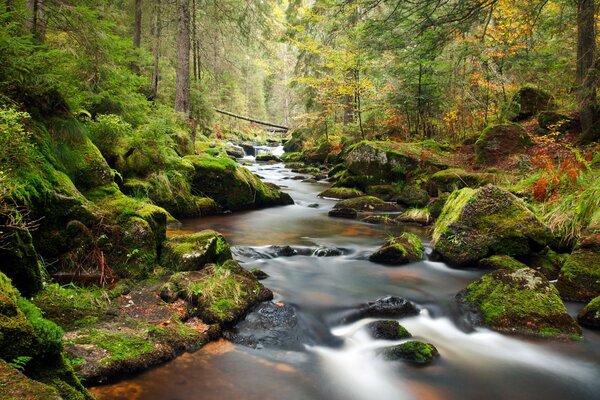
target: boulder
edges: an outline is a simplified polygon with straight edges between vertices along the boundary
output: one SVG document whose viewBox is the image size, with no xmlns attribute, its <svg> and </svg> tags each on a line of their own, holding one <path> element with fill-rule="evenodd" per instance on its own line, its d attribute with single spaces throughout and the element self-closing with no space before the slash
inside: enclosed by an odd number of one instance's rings
<svg viewBox="0 0 600 400">
<path fill-rule="evenodd" d="M 282 160 L 277 156 L 273 154 L 269 153 L 264 153 L 256 156 L 256 158 L 255 158 L 257 162 L 281 162 Z"/>
<path fill-rule="evenodd" d="M 527 131 L 522 126 L 515 124 L 501 124 L 490 126 L 484 130 L 475 144 L 475 150 L 478 164 L 492 165 L 507 158 L 511 155 L 520 152 L 532 143 Z"/>
<path fill-rule="evenodd" d="M 515 270 L 499 270 L 486 275 L 471 284 L 456 296 L 459 307 L 465 314 L 468 321 L 474 326 L 485 326 L 502 333 L 527 335 L 548 338 L 562 338 L 577 339 L 581 337 L 581 330 L 574 319 L 569 315 L 555 287 L 541 274 L 529 267 Z"/>
<path fill-rule="evenodd" d="M 293 204 L 293 201 L 289 195 L 280 191 L 275 185 L 264 183 L 247 169 L 239 166 L 232 159 L 207 156 L 187 156 L 186 159 L 192 162 L 195 171 L 192 178 L 192 192 L 200 193 L 213 199 L 224 209 L 233 211 L 246 209 Z"/>
<path fill-rule="evenodd" d="M 464 188 L 451 194 L 440 216 L 436 222 L 433 237 L 434 251 L 450 264 L 457 266 L 465 266 L 472 265 L 484 258 L 494 255 L 525 256 L 543 248 L 554 240 L 549 228 L 542 223 L 526 206 L 523 201 L 507 191 L 491 184 L 479 189 Z"/>
<path fill-rule="evenodd" d="M 31 296 L 40 290 L 43 284 L 41 270 L 38 261 L 38 255 L 32 243 L 32 237 L 28 231 L 7 229 L 3 228 L 8 233 L 3 239 L 0 248 L 0 271 L 7 275 L 12 281 L 14 285 L 26 296 Z"/>
<path fill-rule="evenodd" d="M 478 188 L 495 181 L 495 175 L 490 173 L 468 172 L 462 169 L 456 168 L 451 168 L 445 170 L 439 171 L 431 176 L 427 184 L 427 189 L 430 195 L 437 196 L 441 193 L 447 192 L 450 193 L 454 191 L 465 187 Z"/>
<path fill-rule="evenodd" d="M 368 324 L 366 327 L 371 336 L 375 339 L 382 340 L 400 340 L 409 338 L 412 336 L 398 321 L 392 320 L 381 320 L 377 321 L 374 321 Z"/>
<path fill-rule="evenodd" d="M 331 217 L 337 218 L 352 219 L 356 219 L 358 215 L 357 211 L 353 209 L 349 208 L 334 208 L 327 213 Z"/>
<path fill-rule="evenodd" d="M 269 276 L 267 273 L 258 268 L 253 268 L 253 269 L 249 271 L 252 273 L 257 280 L 263 280 L 268 278 Z"/>
<path fill-rule="evenodd" d="M 385 201 L 392 202 L 397 202 L 399 198 L 399 193 L 394 185 L 370 185 L 366 187 L 366 195 L 377 197 Z"/>
<path fill-rule="evenodd" d="M 432 218 L 431 214 L 427 208 L 419 209 L 421 208 L 412 208 L 403 213 L 396 218 L 397 223 L 414 224 L 423 226 L 427 226 L 432 222 Z"/>
<path fill-rule="evenodd" d="M 352 209 L 361 212 L 386 212 L 403 211 L 402 207 L 395 204 L 386 202 L 378 198 L 371 196 L 364 196 L 340 201 L 334 207 L 334 209 Z"/>
<path fill-rule="evenodd" d="M 394 218 L 387 215 L 370 215 L 360 220 L 363 222 L 370 223 L 368 224 L 385 225 L 399 225 L 399 221 L 398 221 Z"/>
<path fill-rule="evenodd" d="M 529 267 L 528 266 L 517 260 L 512 257 L 504 255 L 495 255 L 490 257 L 483 259 L 479 261 L 479 267 L 483 269 L 498 269 L 515 270 L 525 268 Z"/>
<path fill-rule="evenodd" d="M 385 348 L 381 351 L 382 356 L 389 361 L 402 361 L 418 365 L 425 365 L 431 363 L 435 358 L 439 357 L 439 351 L 431 344 L 419 341 L 409 341 L 399 345 Z"/>
<path fill-rule="evenodd" d="M 556 106 L 554 100 L 550 94 L 540 89 L 529 86 L 525 86 L 516 93 L 513 98 L 513 103 L 517 105 L 518 109 L 516 120 L 522 120 L 538 114 L 539 112 L 554 109 Z"/>
<path fill-rule="evenodd" d="M 567 115 L 562 114 L 552 111 L 542 111 L 538 116 L 538 123 L 543 133 L 555 132 L 564 133 L 576 127 L 578 123 L 575 119 L 572 118 Z"/>
<path fill-rule="evenodd" d="M 200 271 L 179 272 L 171 276 L 168 283 L 161 288 L 161 294 L 171 292 L 176 294 L 165 298 L 171 301 L 173 297 L 186 301 L 191 309 L 191 316 L 199 317 L 207 324 L 219 324 L 223 326 L 231 326 L 245 316 L 253 307 L 262 302 L 272 299 L 273 293 L 261 284 L 252 273 L 231 260 L 221 265 L 210 264 Z"/>
<path fill-rule="evenodd" d="M 600 295 L 600 233 L 596 233 L 579 240 L 573 252 L 568 258 L 560 271 L 556 285 L 562 297 L 570 301 L 587 302 Z"/>
<path fill-rule="evenodd" d="M 345 161 L 348 171 L 357 176 L 364 176 L 373 184 L 404 180 L 409 173 L 421 168 L 435 170 L 447 168 L 451 161 L 445 154 L 420 143 L 405 143 L 386 141 L 363 141 L 350 147 Z"/>
<path fill-rule="evenodd" d="M 160 260 L 162 266 L 173 271 L 192 271 L 201 270 L 206 264 L 213 263 L 222 263 L 232 258 L 231 250 L 229 245 L 223 236 L 218 232 L 210 230 L 206 230 L 192 234 L 172 236 L 163 243 Z"/>
<path fill-rule="evenodd" d="M 588 303 L 578 314 L 577 319 L 580 324 L 587 327 L 596 329 L 600 328 L 600 295 Z"/>
<path fill-rule="evenodd" d="M 253 348 L 273 348 L 296 351 L 305 351 L 305 344 L 311 345 L 316 343 L 314 339 L 308 335 L 307 330 L 302 327 L 295 310 L 291 305 L 279 303 L 265 302 L 257 306 L 244 320 L 239 323 L 232 329 L 224 332 L 224 337 L 234 343 Z"/>
<path fill-rule="evenodd" d="M 399 203 L 407 207 L 423 207 L 427 205 L 429 201 L 429 195 L 426 190 L 420 188 L 419 186 L 409 185 L 404 188 L 401 192 L 397 199 Z"/>
<path fill-rule="evenodd" d="M 404 232 L 401 236 L 388 239 L 386 243 L 375 253 L 370 256 L 369 261 L 391 265 L 400 265 L 418 261 L 423 258 L 424 251 L 423 246 L 419 238 L 413 234 Z"/>
<path fill-rule="evenodd" d="M 443 192 L 445 193 L 440 193 L 438 197 L 433 199 L 428 205 L 427 208 L 429 212 L 431 218 L 436 219 L 440 216 L 445 205 L 450 195 L 451 194 L 447 192 Z"/>
<path fill-rule="evenodd" d="M 342 187 L 332 187 L 320 193 L 318 197 L 323 197 L 343 200 L 347 199 L 351 199 L 364 196 L 364 193 L 357 189 L 346 188 Z"/>
<path fill-rule="evenodd" d="M 395 296 L 384 296 L 373 302 L 369 302 L 361 305 L 357 309 L 352 311 L 342 319 L 341 323 L 351 323 L 366 318 L 399 318 L 418 315 L 419 311 L 416 305 L 408 300 Z"/>
<path fill-rule="evenodd" d="M 560 254 L 547 247 L 538 253 L 532 255 L 525 258 L 525 263 L 531 268 L 543 274 L 548 280 L 556 280 L 563 265 L 570 256 L 567 254 Z"/>
<path fill-rule="evenodd" d="M 0 359 L 0 382 L 3 382 L 0 386 L 0 398 L 15 400 L 19 399 L 36 400 L 64 400 L 53 387 L 49 386 L 28 378 L 22 373 L 5 362 L 4 360 Z"/>
</svg>

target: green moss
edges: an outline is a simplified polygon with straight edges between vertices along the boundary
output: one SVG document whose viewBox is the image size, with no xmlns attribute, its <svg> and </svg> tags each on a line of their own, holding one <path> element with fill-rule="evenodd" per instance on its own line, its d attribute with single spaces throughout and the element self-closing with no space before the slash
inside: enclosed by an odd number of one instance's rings
<svg viewBox="0 0 600 400">
<path fill-rule="evenodd" d="M 401 360 L 421 365 L 430 363 L 435 358 L 439 356 L 438 350 L 431 344 L 419 341 L 408 341 L 396 346 L 384 349 L 383 354 L 384 358 L 391 361 Z"/>
<path fill-rule="evenodd" d="M 140 336 L 131 332 L 118 332 L 101 329 L 90 329 L 84 332 L 80 331 L 80 335 L 77 339 L 67 341 L 67 343 L 86 344 L 92 344 L 107 351 L 107 356 L 100 362 L 104 365 L 138 359 L 150 353 L 154 350 L 154 345 L 144 337 Z"/>
<path fill-rule="evenodd" d="M 320 197 L 324 197 L 338 199 L 349 199 L 364 196 L 364 193 L 357 189 L 349 188 L 337 187 L 333 187 L 324 191 L 319 194 Z"/>
<path fill-rule="evenodd" d="M 354 198 L 343 200 L 337 203 L 333 208 L 348 208 L 353 209 L 359 211 L 400 211 L 403 209 L 395 204 L 385 202 L 378 198 L 371 196 L 363 196 Z"/>
<path fill-rule="evenodd" d="M 482 268 L 496 269 L 500 269 L 517 270 L 522 268 L 526 268 L 528 266 L 521 262 L 509 256 L 503 255 L 496 255 L 480 260 L 478 265 Z"/>
<path fill-rule="evenodd" d="M 500 124 L 490 126 L 485 129 L 475 144 L 475 151 L 477 156 L 476 160 L 478 164 L 493 163 L 523 149 L 527 146 L 531 145 L 531 139 L 525 129 L 521 126 L 517 124 Z"/>
<path fill-rule="evenodd" d="M 436 222 L 433 234 L 433 241 L 435 242 L 439 241 L 442 235 L 446 233 L 450 225 L 458 220 L 460 216 L 460 213 L 472 198 L 475 191 L 469 188 L 464 188 L 464 189 L 451 193 L 446 202 L 439 217 Z"/>
<path fill-rule="evenodd" d="M 0 267 L 0 271 L 7 275 L 18 289 L 25 295 L 33 295 L 42 288 L 42 276 L 37 252 L 33 245 L 31 234 L 26 230 L 17 230 L 9 228 L 5 229 L 6 234 L 3 238 L 3 242 L 0 251 L 0 258 L 2 262 Z"/>
<path fill-rule="evenodd" d="M 563 297 L 568 300 L 586 302 L 600 295 L 600 248 L 592 248 L 578 247 L 568 258 L 561 269 L 558 278 L 557 287 Z"/>
<path fill-rule="evenodd" d="M 429 180 L 429 186 L 438 193 L 449 192 L 467 187 L 472 188 L 477 188 L 489 183 L 494 183 L 497 179 L 495 174 L 486 173 L 468 172 L 462 169 L 454 168 L 450 168 L 434 173 Z"/>
<path fill-rule="evenodd" d="M 231 250 L 229 245 L 223 236 L 217 232 L 211 230 L 207 230 L 188 235 L 181 235 L 170 238 L 164 243 L 161 256 L 161 265 L 175 271 L 190 271 L 202 269 L 207 263 L 222 263 L 232 258 Z"/>
<path fill-rule="evenodd" d="M 72 329 L 78 327 L 89 325 L 96 322 L 104 313 L 109 305 L 108 294 L 104 289 L 91 287 L 87 288 L 78 287 L 74 285 L 62 286 L 55 284 L 47 285 L 47 286 L 33 298 L 33 302 L 43 311 L 46 317 L 57 323 L 65 329 Z"/>
<path fill-rule="evenodd" d="M 480 310 L 485 324 L 494 329 L 508 333 L 519 333 L 537 336 L 547 336 L 552 332 L 557 331 L 553 336 L 564 336 L 581 335 L 581 331 L 575 322 L 569 315 L 555 287 L 549 284 L 544 276 L 529 268 L 524 268 L 516 270 L 500 270 L 484 276 L 477 281 L 469 285 L 466 290 L 466 299 Z"/>
</svg>

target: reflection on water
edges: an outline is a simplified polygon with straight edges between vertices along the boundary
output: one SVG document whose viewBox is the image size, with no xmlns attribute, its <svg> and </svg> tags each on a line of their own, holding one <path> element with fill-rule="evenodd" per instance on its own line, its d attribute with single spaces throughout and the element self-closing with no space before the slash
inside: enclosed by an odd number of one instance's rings
<svg viewBox="0 0 600 400">
<path fill-rule="evenodd" d="M 414 232 L 427 242 L 428 231 L 415 227 L 382 227 L 354 221 L 328 218 L 327 211 L 334 205 L 333 201 L 316 197 L 327 185 L 285 179 L 294 175 L 278 166 L 254 166 L 255 171 L 267 181 L 283 185 L 296 201 L 296 205 L 208 218 L 185 220 L 180 228 L 184 233 L 209 228 L 221 231 L 235 247 L 234 252 L 246 268 L 262 268 L 270 276 L 264 283 L 275 292 L 275 300 L 295 305 L 300 318 L 319 324 L 342 340 L 342 346 L 333 348 L 323 345 L 308 347 L 306 352 L 248 349 L 222 340 L 208 345 L 194 354 L 187 354 L 169 363 L 122 382 L 92 389 L 99 399 L 171 399 L 175 400 L 210 399 L 321 399 L 325 400 L 418 399 L 524 399 L 594 399 L 600 392 L 600 334 L 586 330 L 584 342 L 568 343 L 547 342 L 508 337 L 486 330 L 466 333 L 456 327 L 452 299 L 455 294 L 479 276 L 480 272 L 450 269 L 444 263 L 424 261 L 397 268 L 391 268 L 371 263 L 366 258 L 384 242 L 386 236 L 404 229 Z M 338 313 L 362 302 L 373 300 L 387 294 L 402 296 L 418 303 L 424 309 L 419 316 L 399 321 L 418 339 L 429 341 L 437 347 L 442 356 L 433 365 L 423 368 L 384 362 L 376 356 L 376 349 L 392 343 L 372 340 L 363 329 L 370 320 L 362 320 L 347 326 L 336 326 Z M 344 248 L 343 255 L 332 257 L 301 255 L 271 258 L 252 257 L 270 245 L 285 245 L 336 248 Z M 581 305 L 568 308 L 575 313 Z M 249 246 L 257 252 L 242 251 Z"/>
</svg>

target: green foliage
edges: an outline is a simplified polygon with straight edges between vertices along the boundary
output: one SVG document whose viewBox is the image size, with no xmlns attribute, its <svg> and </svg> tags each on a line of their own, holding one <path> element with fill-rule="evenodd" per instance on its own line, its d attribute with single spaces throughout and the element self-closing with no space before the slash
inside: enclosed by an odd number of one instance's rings
<svg viewBox="0 0 600 400">
<path fill-rule="evenodd" d="M 34 357 L 26 356 L 20 356 L 18 357 L 17 357 L 11 361 L 9 363 L 10 366 L 22 372 L 24 371 L 26 366 L 33 358 Z"/>
<path fill-rule="evenodd" d="M 105 158 L 114 157 L 116 156 L 116 150 L 123 141 L 131 135 L 132 131 L 132 126 L 123 120 L 120 116 L 112 114 L 106 115 L 98 115 L 95 120 L 92 120 L 88 122 L 89 135 L 91 139 L 105 157 Z"/>
<path fill-rule="evenodd" d="M 36 159 L 35 147 L 31 140 L 31 131 L 25 126 L 30 119 L 30 115 L 24 112 L 20 112 L 12 108 L 0 108 L 0 143 L 3 143 L 0 147 L 0 171 L 3 169 L 18 168 L 32 163 Z"/>
</svg>

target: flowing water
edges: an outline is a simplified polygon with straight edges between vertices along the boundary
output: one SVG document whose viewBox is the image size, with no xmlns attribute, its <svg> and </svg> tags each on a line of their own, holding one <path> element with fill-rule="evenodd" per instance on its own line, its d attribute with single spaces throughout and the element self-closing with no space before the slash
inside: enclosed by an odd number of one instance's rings
<svg viewBox="0 0 600 400">
<path fill-rule="evenodd" d="M 303 352 L 262 347 L 255 349 L 233 344 L 223 339 L 208 345 L 193 354 L 186 354 L 166 364 L 119 383 L 94 388 L 93 393 L 100 399 L 166 399 L 181 400 L 204 399 L 314 399 L 321 400 L 354 399 L 358 400 L 415 399 L 572 399 L 600 399 L 600 334 L 584 329 L 585 340 L 573 343 L 559 343 L 504 336 L 488 330 L 463 330 L 452 301 L 455 294 L 480 276 L 482 272 L 451 269 L 443 263 L 427 261 L 392 268 L 370 263 L 366 258 L 381 245 L 387 235 L 409 230 L 421 237 L 429 249 L 429 235 L 425 229 L 413 227 L 383 227 L 350 220 L 332 219 L 326 214 L 336 202 L 316 197 L 327 185 L 323 183 L 309 183 L 291 179 L 298 176 L 279 165 L 252 165 L 251 169 L 265 180 L 282 186 L 295 200 L 296 205 L 183 221 L 182 231 L 194 231 L 211 228 L 222 232 L 233 245 L 236 258 L 247 268 L 260 268 L 271 276 L 262 282 L 275 293 L 275 301 L 293 305 L 300 319 L 311 332 L 312 339 Z M 430 342 L 438 348 L 441 357 L 430 366 L 419 368 L 408 365 L 386 362 L 376 357 L 376 349 L 395 344 L 371 339 L 363 327 L 373 319 L 364 319 L 348 325 L 338 325 L 339 312 L 388 294 L 404 297 L 418 304 L 423 309 L 418 316 L 399 320 L 416 338 Z M 330 257 L 316 257 L 309 251 L 289 257 L 264 256 L 272 245 L 289 245 L 304 249 L 323 247 L 341 249 L 342 255 Z M 569 312 L 576 313 L 580 305 L 569 304 Z"/>
</svg>

